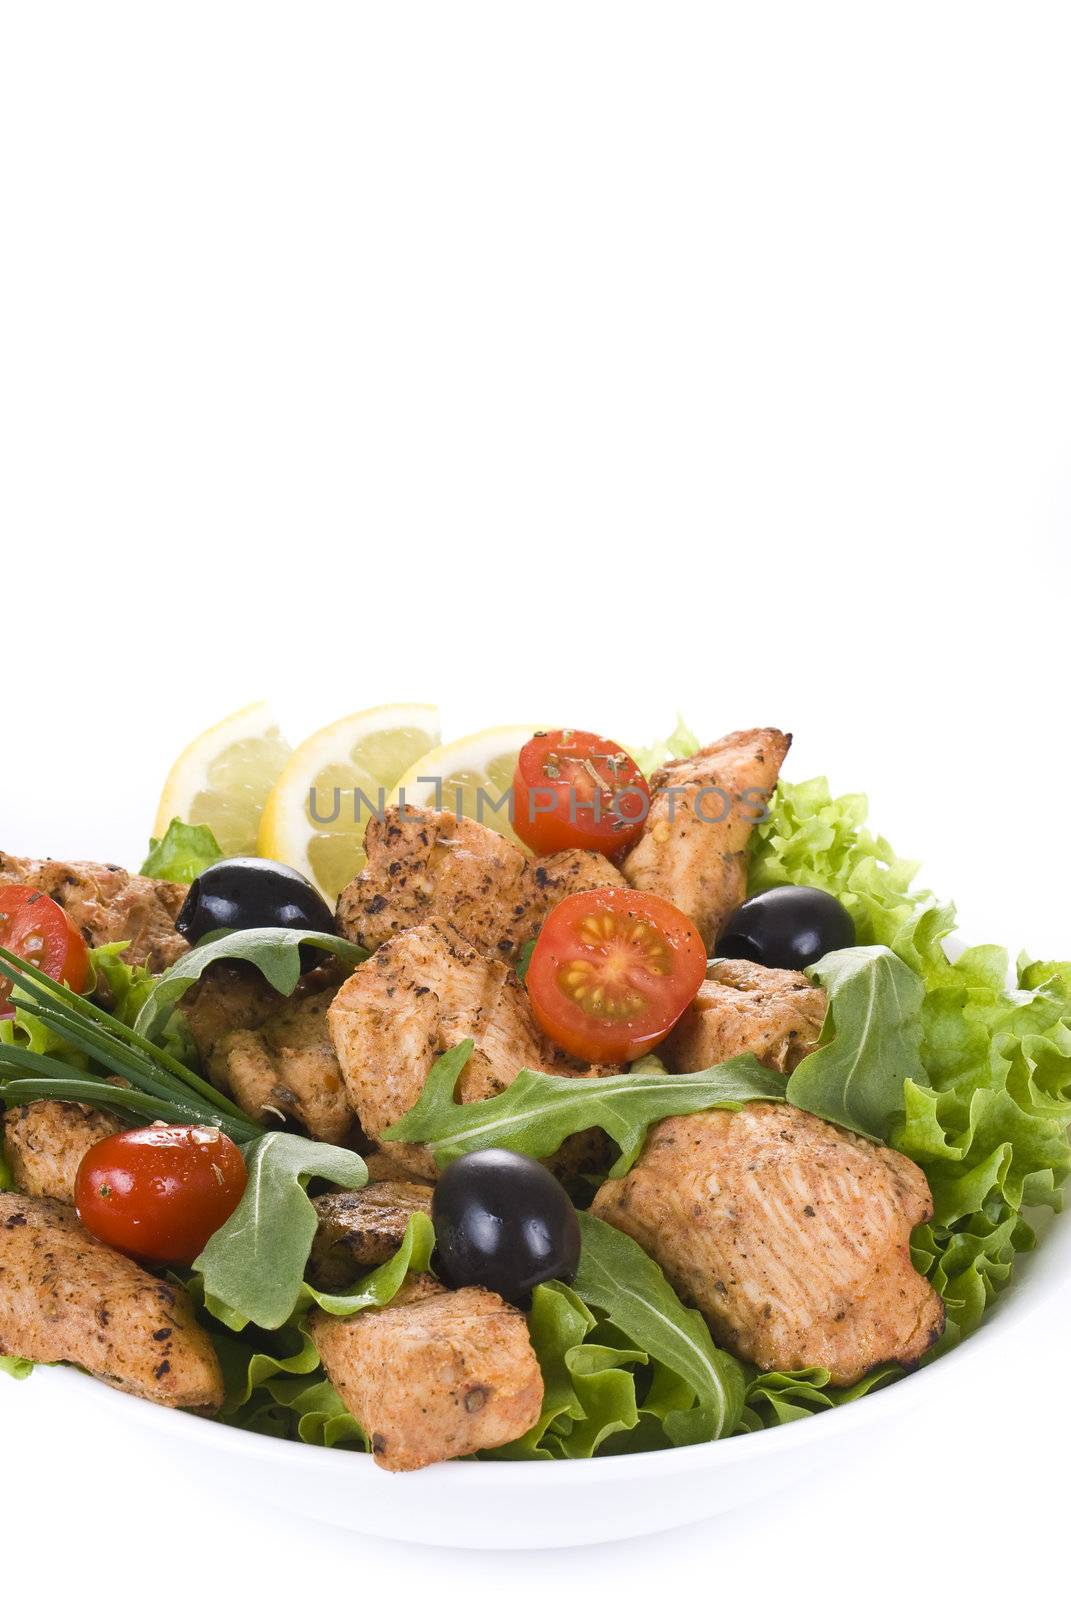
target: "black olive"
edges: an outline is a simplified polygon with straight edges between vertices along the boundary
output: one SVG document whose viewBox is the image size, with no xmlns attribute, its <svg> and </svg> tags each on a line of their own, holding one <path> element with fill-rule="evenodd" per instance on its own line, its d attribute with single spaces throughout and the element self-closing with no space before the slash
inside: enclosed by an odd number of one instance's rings
<svg viewBox="0 0 1071 1600">
<path fill-rule="evenodd" d="M 463 1155 L 448 1167 L 435 1187 L 432 1209 L 437 1248 L 436 1268 L 445 1283 L 454 1288 L 476 1284 L 492 1289 L 514 1304 L 525 1305 L 537 1283 L 554 1278 L 571 1281 L 579 1262 L 580 1236 L 576 1213 L 563 1187 L 545 1167 L 525 1156 L 498 1148 Z"/>
<path fill-rule="evenodd" d="M 206 868 L 191 886 L 176 921 L 176 929 L 193 945 L 206 935 L 224 929 L 280 928 L 330 933 L 335 931 L 332 911 L 317 890 L 302 874 L 280 863 L 260 858 L 237 857 L 226 859 Z M 303 951 L 303 964 L 324 959 L 320 953 Z"/>
<path fill-rule="evenodd" d="M 850 914 L 834 896 L 817 889 L 799 886 L 781 886 L 766 891 L 744 902 L 731 916 L 715 946 L 716 957 L 749 960 L 771 968 L 803 970 L 830 952 L 856 945 L 856 931 Z"/>
</svg>

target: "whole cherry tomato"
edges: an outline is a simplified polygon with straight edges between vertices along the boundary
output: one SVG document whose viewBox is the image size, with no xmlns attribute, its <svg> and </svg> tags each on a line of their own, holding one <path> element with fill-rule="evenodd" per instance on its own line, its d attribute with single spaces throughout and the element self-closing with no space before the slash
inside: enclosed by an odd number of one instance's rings
<svg viewBox="0 0 1071 1600">
<path fill-rule="evenodd" d="M 620 745 L 593 734 L 568 729 L 536 734 L 519 752 L 513 787 L 513 827 L 518 836 L 539 855 L 577 847 L 615 857 L 628 848 L 641 831 L 649 809 L 650 791 L 641 771 Z"/>
<path fill-rule="evenodd" d="M 215 1126 L 157 1125 L 113 1134 L 91 1148 L 82 1159 L 75 1182 L 75 1205 L 82 1225 L 100 1241 L 149 1262 L 190 1265 L 240 1202 L 248 1178 L 243 1157 L 235 1143 Z"/>
</svg>

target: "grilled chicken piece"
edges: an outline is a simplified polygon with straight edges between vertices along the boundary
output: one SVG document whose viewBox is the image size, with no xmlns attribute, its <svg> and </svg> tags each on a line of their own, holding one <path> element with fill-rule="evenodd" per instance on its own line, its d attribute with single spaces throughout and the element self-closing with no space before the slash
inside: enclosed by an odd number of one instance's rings
<svg viewBox="0 0 1071 1600">
<path fill-rule="evenodd" d="M 374 1461 L 389 1471 L 406 1471 L 513 1442 L 538 1421 L 545 1388 L 522 1313 L 487 1289 L 471 1287 L 449 1292 L 425 1275 L 410 1282 L 390 1306 L 341 1318 L 316 1311 L 309 1319 L 309 1329 L 329 1378 L 369 1438 Z"/>
<path fill-rule="evenodd" d="M 345 1142 L 354 1132 L 354 1116 L 327 1026 L 327 1013 L 335 991 L 327 990 L 284 1001 L 261 1027 L 225 1032 L 218 1040 L 209 1059 L 209 1076 L 216 1086 L 233 1097 L 249 1117 L 276 1125 L 296 1120 L 313 1138 L 336 1144 Z"/>
<path fill-rule="evenodd" d="M 384 1150 L 375 1148 L 361 1154 L 368 1172 L 368 1187 L 381 1183 L 398 1184 L 412 1184 L 412 1173 L 390 1153 L 391 1146 Z"/>
<path fill-rule="evenodd" d="M 641 836 L 621 866 L 625 878 L 632 887 L 666 898 L 693 919 L 710 949 L 729 915 L 745 899 L 748 839 L 772 792 L 792 737 L 768 727 L 734 733 L 689 757 L 670 762 L 651 776 L 651 807 Z"/>
<path fill-rule="evenodd" d="M 210 967 L 178 1002 L 178 1009 L 192 1036 L 201 1061 L 207 1064 L 219 1040 L 226 1034 L 240 1030 L 256 1030 L 269 1020 L 285 1003 L 284 999 L 255 968 L 238 962 L 221 962 Z"/>
<path fill-rule="evenodd" d="M 364 844 L 369 859 L 362 873 L 341 892 L 337 911 L 339 930 L 348 938 L 373 950 L 398 932 L 431 919 L 447 921 L 482 954 L 514 963 L 525 943 L 535 938 L 550 909 L 567 895 L 598 886 L 624 884 L 619 871 L 597 853 L 574 850 L 535 861 L 485 825 L 446 812 L 393 807 L 368 823 Z"/>
<path fill-rule="evenodd" d="M 530 863 L 530 880 L 533 884 L 537 898 L 541 897 L 539 927 L 551 909 L 568 896 L 593 889 L 609 887 L 618 888 L 627 887 L 620 870 L 598 852 L 579 849 L 570 849 L 539 858 Z"/>
<path fill-rule="evenodd" d="M 410 1218 L 418 1211 L 430 1215 L 433 1186 L 405 1181 L 381 1181 L 359 1190 L 323 1194 L 313 1201 L 319 1221 L 308 1265 L 309 1280 L 320 1290 L 346 1289 L 363 1273 L 389 1259 L 401 1244 Z"/>
<path fill-rule="evenodd" d="M 665 1119 L 652 1129 L 640 1159 L 626 1177 L 605 1182 L 593 1202 L 593 1212 L 631 1236 L 657 1260 L 678 1292 L 702 1312 L 721 1343 L 766 1371 L 828 1367 L 835 1385 L 848 1385 L 885 1360 L 913 1364 L 935 1343 L 945 1324 L 941 1298 L 911 1264 L 908 1244 L 912 1229 L 932 1216 L 932 1201 L 924 1174 L 909 1160 L 784 1103 L 752 1103 L 737 1112 L 715 1111 Z"/>
<path fill-rule="evenodd" d="M 124 1124 L 109 1112 L 76 1103 L 45 1100 L 11 1108 L 3 1117 L 5 1147 L 17 1189 L 28 1195 L 73 1203 L 75 1179 L 83 1156 L 97 1143 L 122 1129 Z"/>
<path fill-rule="evenodd" d="M 800 972 L 769 968 L 744 960 L 722 960 L 712 964 L 708 976 L 678 1024 L 657 1051 L 671 1072 L 695 1072 L 749 1051 L 763 1064 L 787 1074 L 816 1047 L 826 1014 L 827 996 Z"/>
<path fill-rule="evenodd" d="M 353 1107 L 366 1134 L 378 1141 L 381 1134 L 416 1103 L 435 1059 L 455 1044 L 472 1037 L 476 1047 L 458 1082 L 463 1103 L 487 1098 L 504 1090 L 523 1068 L 580 1076 L 590 1070 L 569 1066 L 537 1028 L 526 994 L 509 966 L 480 954 L 446 923 L 429 921 L 391 937 L 343 983 L 328 1012 L 328 1025 Z M 433 1178 L 438 1174 L 433 1158 L 419 1145 L 390 1142 L 386 1149 L 390 1158 L 420 1176 Z"/>
<path fill-rule="evenodd" d="M 92 948 L 120 941 L 131 941 L 122 958 L 130 965 L 148 965 L 153 972 L 161 972 L 181 957 L 190 947 L 173 925 L 186 896 L 187 886 L 130 874 L 118 866 L 93 863 L 26 859 L 0 853 L 0 885 L 25 884 L 50 896 L 62 906 Z"/>
<path fill-rule="evenodd" d="M 127 1257 L 90 1237 L 81 1227 L 72 1207 L 53 1200 L 0 1193 L 0 1352 L 44 1363 L 71 1361 L 116 1388 L 168 1406 L 215 1412 L 223 1402 L 224 1386 L 219 1362 L 207 1333 L 197 1325 L 189 1298 L 180 1287 L 157 1279 Z"/>
</svg>

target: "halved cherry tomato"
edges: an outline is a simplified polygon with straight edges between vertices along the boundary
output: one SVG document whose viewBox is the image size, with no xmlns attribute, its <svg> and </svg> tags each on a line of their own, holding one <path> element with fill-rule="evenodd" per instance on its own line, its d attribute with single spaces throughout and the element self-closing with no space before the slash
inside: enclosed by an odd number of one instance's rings
<svg viewBox="0 0 1071 1600">
<path fill-rule="evenodd" d="M 92 1147 L 81 1160 L 75 1183 L 75 1208 L 84 1227 L 102 1242 L 149 1262 L 190 1265 L 238 1205 L 248 1180 L 241 1151 L 227 1135 L 213 1126 L 156 1125 L 114 1134 Z"/>
<path fill-rule="evenodd" d="M 541 1029 L 570 1053 L 588 1062 L 626 1063 L 653 1049 L 666 1036 L 696 994 L 705 975 L 707 957 L 700 932 L 687 916 L 662 898 L 632 889 L 605 888 L 580 893 L 564 899 L 551 911 L 536 942 L 525 981 Z"/>
<path fill-rule="evenodd" d="M 24 885 L 0 886 L 0 945 L 34 965 L 43 973 L 79 992 L 85 987 L 89 970 L 87 947 L 82 935 L 65 911 L 48 895 Z M 0 1018 L 13 1015 L 15 1009 L 6 1002 L 11 989 L 11 983 L 0 977 Z"/>
<path fill-rule="evenodd" d="M 630 756 L 617 744 L 593 734 L 569 729 L 537 734 L 520 749 L 513 787 L 513 827 L 521 839 L 540 855 L 580 847 L 614 857 L 629 846 L 641 831 L 650 806 L 650 793 L 646 780 Z"/>
</svg>

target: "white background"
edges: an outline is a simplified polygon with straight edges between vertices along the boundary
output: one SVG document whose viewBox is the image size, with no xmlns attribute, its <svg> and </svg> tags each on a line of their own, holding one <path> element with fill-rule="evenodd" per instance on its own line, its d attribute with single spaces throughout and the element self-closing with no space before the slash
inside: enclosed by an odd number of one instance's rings
<svg viewBox="0 0 1071 1600">
<path fill-rule="evenodd" d="M 821 772 L 872 795 L 874 822 L 958 904 L 969 935 L 1068 957 L 1067 762 L 1071 368 L 1070 45 L 1066 8 L 1031 5 L 329 5 L 51 5 L 0 7 L 0 469 L 3 849 L 138 860 L 169 760 L 200 726 L 267 694 L 297 737 L 342 712 L 386 700 L 439 698 L 450 734 L 486 723 L 554 717 L 641 741 L 666 730 L 679 706 L 706 737 L 763 721 L 795 730 L 790 777 Z M 263 1515 L 241 1502 L 210 1503 L 153 1451 L 125 1457 L 96 1414 L 58 1415 L 45 1378 L 2 1388 L 4 1519 L 58 1583 L 143 1595 L 148 1561 L 216 1593 L 420 1584 L 485 1593 L 783 1590 L 1019 1589 L 1065 1568 L 1068 1297 L 907 1426 L 785 1499 L 682 1534 L 584 1554 L 508 1557 L 409 1551 Z"/>
</svg>

